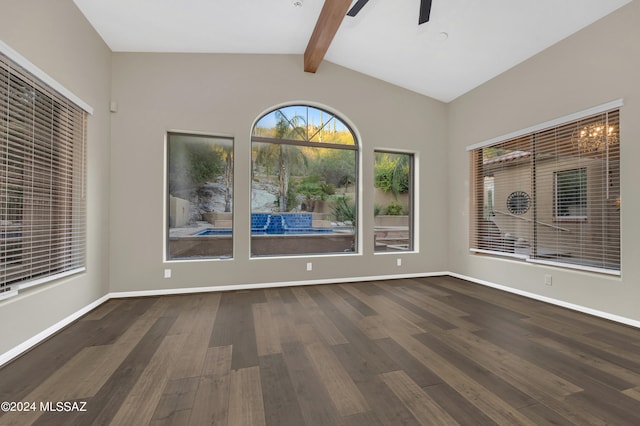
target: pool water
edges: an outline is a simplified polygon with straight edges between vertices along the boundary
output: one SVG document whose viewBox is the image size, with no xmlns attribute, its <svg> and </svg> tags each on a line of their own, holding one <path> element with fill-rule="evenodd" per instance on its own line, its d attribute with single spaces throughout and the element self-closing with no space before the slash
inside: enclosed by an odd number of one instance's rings
<svg viewBox="0 0 640 426">
<path fill-rule="evenodd" d="M 300 228 L 298 229 L 294 229 L 286 230 L 279 232 L 257 231 L 252 231 L 252 235 L 285 235 L 308 234 L 328 234 L 333 233 L 333 230 L 329 228 Z M 232 230 L 228 228 L 209 228 L 200 231 L 194 234 L 196 236 L 213 236 L 220 235 L 220 236 L 232 234 Z"/>
<path fill-rule="evenodd" d="M 284 214 L 260 213 L 252 213 L 251 218 L 251 229 L 252 235 L 271 235 L 314 234 L 324 234 L 333 233 L 332 228 L 321 228 L 313 227 L 312 215 L 309 213 L 288 213 Z M 209 228 L 198 232 L 193 235 L 200 236 L 225 235 L 231 235 L 232 231 L 230 228 Z"/>
</svg>

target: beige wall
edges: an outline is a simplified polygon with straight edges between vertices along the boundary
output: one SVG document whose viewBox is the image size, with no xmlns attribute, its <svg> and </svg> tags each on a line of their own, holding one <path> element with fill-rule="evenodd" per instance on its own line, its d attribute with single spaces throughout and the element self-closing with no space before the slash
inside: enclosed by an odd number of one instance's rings
<svg viewBox="0 0 640 426">
<path fill-rule="evenodd" d="M 636 186 L 640 179 L 640 170 L 634 160 L 640 157 L 640 84 L 640 24 L 640 2 L 637 0 L 449 104 L 449 171 L 448 175 L 449 205 L 449 266 L 451 271 L 539 295 L 640 321 L 640 225 L 640 200 Z M 496 259 L 469 253 L 469 173 L 459 173 L 469 169 L 469 155 L 465 150 L 466 146 L 591 107 L 624 97 L 624 105 L 621 109 L 621 186 L 622 278 L 527 264 L 518 261 Z M 544 274 L 553 275 L 553 286 L 544 286 Z"/>
<path fill-rule="evenodd" d="M 446 155 L 446 105 L 324 61 L 316 74 L 303 73 L 302 55 L 157 54 L 115 53 L 113 57 L 112 98 L 118 102 L 119 111 L 112 116 L 111 291 L 118 292 L 313 280 L 444 271 L 447 267 L 446 203 L 446 188 L 441 184 L 446 165 L 442 160 Z M 415 152 L 419 163 L 420 254 L 403 254 L 402 267 L 396 267 L 396 256 L 374 255 L 373 231 L 362 234 L 361 255 L 324 256 L 308 258 L 250 259 L 250 197 L 251 151 L 250 134 L 254 121 L 273 107 L 287 102 L 306 102 L 328 108 L 347 120 L 361 137 L 362 182 L 373 182 L 373 149 L 395 149 Z M 232 136 L 235 142 L 234 189 L 234 260 L 163 263 L 164 159 L 164 140 L 167 130 L 185 130 Z M 373 230 L 373 186 L 365 184 L 362 189 L 362 230 Z M 172 279 L 163 279 L 163 268 L 172 268 Z M 306 262 L 313 261 L 313 271 L 306 272 Z"/>
<path fill-rule="evenodd" d="M 3 0 L 0 15 L 0 39 L 95 109 L 88 121 L 88 251 L 87 272 L 79 275 L 23 291 L 17 296 L 0 302 L 0 324 L 4 324 L 0 332 L 0 355 L 71 315 L 108 293 L 109 175 L 109 134 L 110 50 L 87 22 L 71 0 L 50 1 L 26 0 Z"/>
</svg>

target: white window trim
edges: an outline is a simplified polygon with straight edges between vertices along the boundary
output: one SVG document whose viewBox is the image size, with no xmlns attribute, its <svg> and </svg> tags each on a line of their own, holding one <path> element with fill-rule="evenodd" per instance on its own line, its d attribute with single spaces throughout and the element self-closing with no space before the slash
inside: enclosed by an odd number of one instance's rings
<svg viewBox="0 0 640 426">
<path fill-rule="evenodd" d="M 419 183 L 420 179 L 418 174 L 419 168 L 418 152 L 410 150 L 380 147 L 381 148 L 374 148 L 374 155 L 378 152 L 385 152 L 395 154 L 405 154 L 413 157 L 412 178 L 412 201 L 411 206 L 412 224 L 410 228 L 412 243 L 412 249 L 404 251 L 393 251 L 387 252 L 379 251 L 375 251 L 375 246 L 373 252 L 374 256 L 396 255 L 405 254 L 419 253 L 419 237 L 419 221 L 416 219 L 419 218 Z"/>
<path fill-rule="evenodd" d="M 363 154 L 360 134 L 355 128 L 353 124 L 350 120 L 343 117 L 342 113 L 329 106 L 310 101 L 300 101 L 296 102 L 287 102 L 279 104 L 263 111 L 253 122 L 251 128 L 251 142 L 252 148 L 254 142 L 265 143 L 277 143 L 275 138 L 273 141 L 254 141 L 253 132 L 259 122 L 266 116 L 276 111 L 290 107 L 300 107 L 311 108 L 323 111 L 333 115 L 335 119 L 344 123 L 352 134 L 354 139 L 354 149 L 344 147 L 349 145 L 331 143 L 321 144 L 326 146 L 319 148 L 336 149 L 347 149 L 356 153 L 356 186 L 357 190 L 356 195 L 357 224 L 361 224 L 363 220 L 363 187 L 362 170 Z M 355 225 L 355 240 L 357 249 L 352 252 L 327 252 L 319 253 L 259 255 L 250 254 L 250 259 L 270 259 L 298 257 L 303 258 L 310 256 L 316 257 L 331 256 L 350 256 L 363 254 L 363 244 L 364 236 L 360 225 Z M 292 140 L 294 146 L 299 144 Z M 288 144 L 286 140 L 282 140 L 284 144 Z"/>
<path fill-rule="evenodd" d="M 173 259 L 168 256 L 169 229 L 167 225 L 168 221 L 168 212 L 167 205 L 169 197 L 168 186 L 168 173 L 169 163 L 168 152 L 169 134 L 181 134 L 213 138 L 229 139 L 233 141 L 234 168 L 235 166 L 235 136 L 230 133 L 190 130 L 167 128 L 164 133 L 163 144 L 163 207 L 162 225 L 163 229 L 162 260 L 162 264 L 183 263 L 221 262 L 235 260 L 235 241 L 234 228 L 232 228 L 232 236 L 233 240 L 232 247 L 232 256 L 228 257 L 179 258 Z M 234 224 L 236 220 L 235 210 L 232 214 L 232 220 Z M 235 191 L 233 197 L 233 203 L 235 206 Z"/>
</svg>

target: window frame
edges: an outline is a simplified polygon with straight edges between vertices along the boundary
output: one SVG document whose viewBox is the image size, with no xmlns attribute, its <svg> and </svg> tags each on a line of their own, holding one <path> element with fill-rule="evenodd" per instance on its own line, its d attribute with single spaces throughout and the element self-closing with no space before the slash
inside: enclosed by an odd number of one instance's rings
<svg viewBox="0 0 640 426">
<path fill-rule="evenodd" d="M 613 157 L 609 158 L 610 146 L 607 142 L 597 150 L 591 145 L 583 145 L 577 138 L 577 128 L 582 136 L 586 127 L 580 128 L 597 122 L 599 116 L 609 120 L 609 114 L 613 114 L 619 133 L 621 124 L 621 109 L 624 103 L 621 98 L 613 101 L 542 123 L 482 142 L 467 146 L 471 161 L 470 174 L 470 214 L 469 251 L 475 254 L 512 258 L 534 263 L 552 266 L 620 276 L 622 267 L 621 260 L 619 197 L 620 185 L 620 138 L 615 134 L 616 145 L 611 150 Z M 600 158 L 600 164 L 596 166 L 599 178 L 594 184 L 599 192 L 597 203 L 608 211 L 617 207 L 618 212 L 613 215 L 605 215 L 598 226 L 608 229 L 614 229 L 613 233 L 596 231 L 600 235 L 606 235 L 606 239 L 596 245 L 587 245 L 574 255 L 564 258 L 559 254 L 554 257 L 546 258 L 546 252 L 538 252 L 539 245 L 549 243 L 549 237 L 538 237 L 538 229 L 554 229 L 559 232 L 568 231 L 571 226 L 590 223 L 589 219 L 575 216 L 566 219 L 560 218 L 558 226 L 551 222 L 556 222 L 555 207 L 555 187 L 548 186 L 553 198 L 548 203 L 548 214 L 541 199 L 543 191 L 539 188 L 543 181 L 538 182 L 538 164 L 546 158 L 546 151 L 539 151 L 536 144 L 542 144 L 540 149 L 547 148 L 555 129 L 565 132 L 555 137 L 567 138 L 566 127 L 575 125 L 575 129 L 570 141 L 575 147 L 557 148 L 557 155 L 568 156 L 561 158 L 574 158 L 578 165 L 569 167 L 565 170 L 582 168 L 581 163 L 587 164 L 594 159 Z M 531 244 L 524 253 L 517 250 L 519 241 L 510 241 L 514 249 L 501 251 L 492 249 L 490 244 L 484 242 L 483 235 L 489 237 L 494 235 L 491 226 L 481 223 L 484 201 L 478 191 L 484 189 L 477 186 L 484 168 L 480 163 L 484 155 L 480 153 L 484 148 L 511 149 L 511 154 L 503 156 L 512 164 L 525 161 L 531 164 L 532 199 L 534 212 L 532 219 L 523 219 L 535 224 Z M 600 262 L 594 262 L 590 250 L 603 250 L 607 257 Z M 549 214 L 553 220 L 546 223 L 539 220 L 540 211 L 545 215 Z M 530 140 L 531 151 L 521 148 L 521 141 Z M 587 188 L 593 184 L 589 181 L 591 172 L 587 169 Z M 579 156 L 571 157 L 570 149 L 577 150 Z M 591 194 L 587 193 L 587 209 L 591 203 Z M 585 244 L 579 238 L 573 244 Z M 560 237 L 559 250 L 564 243 Z M 612 163 L 618 165 L 613 169 L 609 168 Z M 500 238 L 509 237 L 508 232 Z M 615 128 L 609 127 L 609 133 Z M 574 232 L 581 233 L 581 228 Z"/>
<path fill-rule="evenodd" d="M 3 97 L 0 114 L 6 120 L 0 123 L 0 165 L 3 169 L 2 203 L 0 210 L 2 221 L 2 237 L 5 241 L 4 248 L 14 254 L 2 253 L 0 261 L 7 261 L 2 267 L 3 272 L 0 284 L 0 300 L 16 295 L 21 290 L 46 283 L 86 271 L 87 219 L 86 191 L 87 187 L 87 134 L 88 116 L 94 112 L 92 108 L 9 46 L 0 41 L 0 67 L 5 85 L 0 89 Z M 12 101 L 12 95 L 20 87 L 33 95 L 20 106 Z M 19 270 L 9 267 L 19 265 Z M 41 231 L 48 229 L 48 234 Z"/>
<path fill-rule="evenodd" d="M 353 182 L 354 191 L 355 219 L 356 223 L 353 227 L 353 240 L 352 249 L 348 251 L 295 252 L 285 253 L 255 254 L 254 245 L 256 238 L 252 232 L 250 246 L 250 259 L 287 258 L 293 257 L 324 256 L 336 256 L 355 255 L 361 253 L 361 221 L 360 172 L 361 150 L 359 139 L 351 124 L 339 114 L 325 107 L 310 103 L 300 103 L 281 104 L 267 110 L 256 119 L 252 127 L 251 136 L 251 150 L 252 154 L 251 167 L 251 192 L 253 192 L 254 172 L 254 143 L 337 150 L 354 152 L 354 174 L 355 182 Z M 279 138 L 267 137 L 255 134 L 261 121 L 270 115 L 288 108 L 306 108 L 305 122 L 309 122 L 309 110 L 313 109 L 318 112 L 328 114 L 332 118 L 312 134 L 308 133 L 304 134 L 298 131 L 293 134 L 301 137 L 301 139 Z M 312 141 L 320 131 L 326 127 L 330 120 L 335 120 L 348 131 L 353 139 L 353 144 L 348 144 L 333 142 Z M 293 126 L 289 118 L 285 117 L 286 121 Z M 250 214 L 252 218 L 254 213 L 252 206 Z M 278 214 L 288 212 L 274 212 Z"/>
<path fill-rule="evenodd" d="M 235 203 L 235 156 L 236 142 L 233 136 L 214 133 L 210 133 L 194 131 L 176 130 L 168 130 L 165 135 L 165 154 L 164 171 L 165 175 L 164 184 L 165 204 L 163 225 L 164 231 L 163 259 L 165 263 L 182 262 L 193 262 L 230 260 L 234 259 L 235 253 L 234 249 L 235 245 L 234 209 Z M 197 255 L 181 257 L 172 257 L 170 252 L 171 232 L 171 199 L 172 197 L 169 182 L 170 177 L 169 172 L 171 153 L 170 143 L 171 136 L 180 136 L 188 138 L 209 138 L 213 140 L 225 140 L 230 141 L 231 145 L 231 207 L 231 223 L 229 239 L 230 241 L 230 249 L 229 254 L 211 255 Z M 190 235 L 184 237 L 191 237 L 196 238 L 204 236 Z M 207 228 L 215 229 L 215 225 Z"/>
<path fill-rule="evenodd" d="M 387 251 L 376 250 L 375 235 L 375 228 L 374 231 L 374 254 L 396 254 L 417 252 L 416 236 L 415 232 L 416 228 L 416 210 L 415 212 L 416 200 L 416 153 L 407 151 L 388 149 L 374 149 L 374 166 L 375 168 L 376 154 L 381 153 L 381 154 L 404 155 L 408 157 L 408 165 L 409 169 L 408 174 L 408 191 L 407 191 L 409 199 L 408 208 L 409 213 L 408 224 L 409 242 L 407 250 Z"/>
</svg>

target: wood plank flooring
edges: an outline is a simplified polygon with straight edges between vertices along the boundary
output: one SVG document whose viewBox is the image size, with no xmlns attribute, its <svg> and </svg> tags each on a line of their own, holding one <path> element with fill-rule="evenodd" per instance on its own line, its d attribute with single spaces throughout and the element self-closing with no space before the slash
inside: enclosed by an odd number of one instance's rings
<svg viewBox="0 0 640 426">
<path fill-rule="evenodd" d="M 640 330 L 449 277 L 424 278 L 244 291 L 110 300 L 32 350 L 0 369 L 0 400 L 32 404 L 29 411 L 0 413 L 0 425 L 294 425 L 640 425 Z M 68 411 L 74 402 L 85 411 Z M 66 402 L 58 412 L 56 402 Z"/>
</svg>

